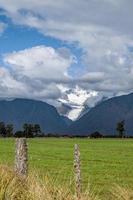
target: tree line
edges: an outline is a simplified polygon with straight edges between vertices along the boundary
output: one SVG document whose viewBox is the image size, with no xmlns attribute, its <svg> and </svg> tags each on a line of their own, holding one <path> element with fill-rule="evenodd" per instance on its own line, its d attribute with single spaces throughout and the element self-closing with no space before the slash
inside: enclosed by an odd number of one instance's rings
<svg viewBox="0 0 133 200">
<path fill-rule="evenodd" d="M 90 138 L 95 138 L 110 137 L 115 137 L 122 138 L 126 137 L 125 132 L 125 121 L 123 120 L 119 122 L 116 124 L 116 133 L 118 134 L 114 135 L 104 136 L 100 133 L 97 131 L 93 133 L 90 134 Z"/>
<path fill-rule="evenodd" d="M 39 124 L 31 124 L 25 123 L 23 126 L 23 127 L 22 131 L 16 131 L 14 134 L 14 128 L 13 124 L 5 124 L 4 122 L 0 122 L 0 136 L 3 137 L 27 137 L 25 138 L 40 137 L 44 136 L 51 137 L 60 137 L 61 135 L 54 134 L 50 134 L 44 135 L 44 133 L 42 133 L 41 128 Z M 123 120 L 119 122 L 118 122 L 116 126 L 117 135 L 114 136 L 117 137 L 121 138 L 125 137 L 125 121 Z M 96 138 L 97 138 L 108 137 L 103 135 L 97 131 L 95 132 L 90 134 L 89 133 L 87 137 L 86 135 L 85 137 Z M 64 135 L 65 138 L 65 136 L 69 137 L 73 137 L 69 135 Z M 84 136 L 79 136 L 80 137 L 84 137 Z M 111 136 L 109 136 L 109 137 L 113 137 Z"/>
<path fill-rule="evenodd" d="M 16 131 L 14 134 L 14 128 L 13 124 L 5 124 L 4 122 L 0 122 L 0 136 L 5 137 L 25 137 L 29 138 L 32 137 L 37 137 L 41 136 L 42 132 L 39 124 L 31 124 L 25 123 L 23 126 L 23 130 L 21 131 Z"/>
</svg>

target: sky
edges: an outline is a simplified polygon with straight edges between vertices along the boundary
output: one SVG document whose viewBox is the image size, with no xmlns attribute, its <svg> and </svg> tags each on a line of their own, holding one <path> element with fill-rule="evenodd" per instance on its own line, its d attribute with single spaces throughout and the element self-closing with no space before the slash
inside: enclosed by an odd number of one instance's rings
<svg viewBox="0 0 133 200">
<path fill-rule="evenodd" d="M 0 99 L 26 98 L 40 100 L 46 102 L 59 108 L 64 104 L 72 108 L 67 114 L 72 119 L 76 119 L 85 106 L 92 107 L 104 98 L 108 98 L 133 92 L 133 25 L 132 21 L 133 17 L 133 1 L 131 0 L 51 0 L 0 0 Z"/>
</svg>

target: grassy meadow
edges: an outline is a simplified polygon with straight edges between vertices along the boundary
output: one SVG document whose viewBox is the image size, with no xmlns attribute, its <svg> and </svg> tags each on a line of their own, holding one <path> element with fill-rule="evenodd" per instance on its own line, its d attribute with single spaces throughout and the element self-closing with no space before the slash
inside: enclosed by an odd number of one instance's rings
<svg viewBox="0 0 133 200">
<path fill-rule="evenodd" d="M 32 171 L 37 172 L 41 178 L 46 174 L 55 179 L 58 183 L 62 184 L 67 182 L 69 183 L 71 178 L 73 180 L 73 148 L 75 143 L 79 144 L 81 155 L 81 171 L 83 188 L 86 188 L 89 182 L 91 187 L 101 195 L 107 193 L 108 190 L 116 184 L 125 188 L 133 188 L 133 139 L 78 139 L 56 138 L 42 138 L 38 139 L 28 139 L 29 153 L 29 168 L 30 172 Z M 0 139 L 0 164 L 8 165 L 13 167 L 14 163 L 14 159 L 15 139 Z"/>
</svg>

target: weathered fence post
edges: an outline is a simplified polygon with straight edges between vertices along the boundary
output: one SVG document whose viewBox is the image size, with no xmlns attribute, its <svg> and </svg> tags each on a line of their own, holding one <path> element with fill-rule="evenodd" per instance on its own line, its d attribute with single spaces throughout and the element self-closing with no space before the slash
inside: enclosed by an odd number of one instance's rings
<svg viewBox="0 0 133 200">
<path fill-rule="evenodd" d="M 74 163 L 75 177 L 75 186 L 77 199 L 80 200 L 81 196 L 81 177 L 80 162 L 80 155 L 79 146 L 76 144 L 75 143 L 74 150 Z"/>
<path fill-rule="evenodd" d="M 28 174 L 28 153 L 27 142 L 26 138 L 17 138 L 16 141 L 16 145 L 15 160 L 15 169 L 16 173 L 24 178 L 26 178 Z"/>
</svg>

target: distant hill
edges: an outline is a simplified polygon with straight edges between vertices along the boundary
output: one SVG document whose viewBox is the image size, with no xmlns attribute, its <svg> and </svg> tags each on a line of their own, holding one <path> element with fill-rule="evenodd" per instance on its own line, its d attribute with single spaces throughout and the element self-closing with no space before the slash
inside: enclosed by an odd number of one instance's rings
<svg viewBox="0 0 133 200">
<path fill-rule="evenodd" d="M 117 122 L 122 121 L 120 120 L 125 120 L 126 132 L 127 135 L 133 135 L 133 93 L 130 94 L 112 98 L 103 102 L 102 102 L 93 108 L 91 109 L 84 115 L 79 119 L 72 124 L 69 129 L 71 134 L 86 135 L 95 131 L 98 131 L 106 135 L 115 134 L 116 134 L 116 126 Z"/>
<path fill-rule="evenodd" d="M 17 99 L 15 100 L 10 101 L 2 100 L 0 102 L 0 121 L 4 121 L 6 123 L 10 123 L 14 124 L 15 130 L 20 130 L 22 127 L 24 123 L 36 123 L 40 124 L 41 128 L 44 133 L 57 133 L 62 134 L 65 132 L 67 132 L 67 124 L 63 118 L 59 115 L 56 109 L 52 106 L 46 103 L 39 101 L 23 99 Z"/>
</svg>

